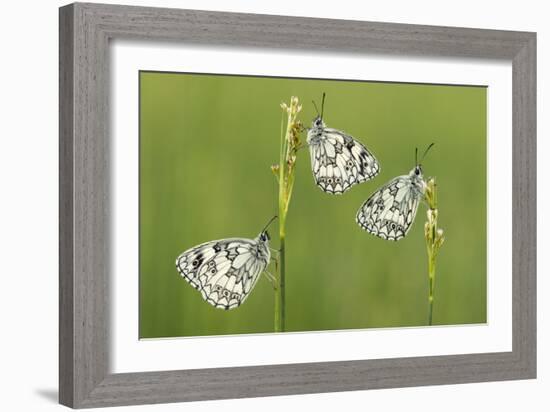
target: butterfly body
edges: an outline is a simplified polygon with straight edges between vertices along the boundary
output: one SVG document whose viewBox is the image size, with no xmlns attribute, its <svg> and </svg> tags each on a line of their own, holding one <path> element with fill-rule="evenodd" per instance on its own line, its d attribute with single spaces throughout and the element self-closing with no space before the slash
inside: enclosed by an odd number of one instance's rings
<svg viewBox="0 0 550 412">
<path fill-rule="evenodd" d="M 260 275 L 264 272 L 270 261 L 271 257 L 269 246 L 269 234 L 264 229 L 255 239 L 239 238 L 229 238 L 207 242 L 187 250 L 178 256 L 176 263 L 177 270 L 183 278 L 200 292 L 203 299 L 215 307 L 227 310 L 240 306 L 246 299 L 254 287 Z"/>
<path fill-rule="evenodd" d="M 326 127 L 321 116 L 317 116 L 312 123 L 312 127 L 308 130 L 307 141 L 310 150 L 311 166 L 315 182 L 324 192 L 331 194 L 342 194 L 355 185 L 371 179 L 379 173 L 380 169 L 379 163 L 370 151 L 361 143 L 349 135 L 339 130 Z"/>
<path fill-rule="evenodd" d="M 426 184 L 423 178 L 421 165 L 417 165 L 409 174 L 396 177 L 371 195 L 360 207 L 356 217 L 357 222 L 361 228 L 374 235 L 384 239 L 397 241 L 406 236 L 414 221 L 419 204 L 425 195 Z"/>
</svg>

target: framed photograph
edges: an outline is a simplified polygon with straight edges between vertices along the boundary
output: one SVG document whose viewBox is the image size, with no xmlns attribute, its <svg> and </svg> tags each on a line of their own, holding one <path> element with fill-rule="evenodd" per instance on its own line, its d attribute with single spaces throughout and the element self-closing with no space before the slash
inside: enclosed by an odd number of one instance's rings
<svg viewBox="0 0 550 412">
<path fill-rule="evenodd" d="M 536 35 L 532 33 L 77 3 L 60 8 L 60 403 L 77 408 L 535 378 L 536 374 Z"/>
</svg>

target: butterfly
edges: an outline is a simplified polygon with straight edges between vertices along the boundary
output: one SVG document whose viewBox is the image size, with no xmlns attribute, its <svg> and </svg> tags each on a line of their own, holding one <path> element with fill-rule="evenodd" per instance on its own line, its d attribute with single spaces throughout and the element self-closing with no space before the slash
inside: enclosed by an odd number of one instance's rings
<svg viewBox="0 0 550 412">
<path fill-rule="evenodd" d="M 265 272 L 272 282 L 276 280 L 266 270 L 271 258 L 269 243 L 270 237 L 266 227 L 277 217 L 274 216 L 255 239 L 240 238 L 230 238 L 212 241 L 204 243 L 187 250 L 178 256 L 176 260 L 176 268 L 181 276 L 201 293 L 203 299 L 217 308 L 228 310 L 240 306 L 250 294 L 261 274 Z"/>
<path fill-rule="evenodd" d="M 423 177 L 422 166 L 417 160 L 417 150 L 415 156 L 415 167 L 406 175 L 396 177 L 371 195 L 362 205 L 357 213 L 356 220 L 360 227 L 370 233 L 383 239 L 396 241 L 402 239 L 409 231 L 415 218 L 420 201 L 424 198 L 426 183 Z M 433 143 L 425 150 L 422 160 L 433 145 Z"/>
<path fill-rule="evenodd" d="M 344 132 L 336 129 L 326 127 L 323 117 L 325 94 L 323 93 L 321 114 L 313 101 L 317 114 L 312 123 L 312 127 L 308 130 L 307 141 L 310 150 L 311 166 L 315 182 L 324 192 L 332 194 L 341 194 L 349 190 L 352 186 L 369 180 L 376 176 L 380 171 L 379 163 L 374 156 L 363 144 Z"/>
</svg>

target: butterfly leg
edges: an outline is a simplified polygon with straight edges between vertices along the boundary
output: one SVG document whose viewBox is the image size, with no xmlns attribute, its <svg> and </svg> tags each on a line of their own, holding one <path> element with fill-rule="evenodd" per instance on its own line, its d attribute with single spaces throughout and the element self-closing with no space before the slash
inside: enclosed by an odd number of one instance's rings
<svg viewBox="0 0 550 412">
<path fill-rule="evenodd" d="M 297 153 L 300 150 L 310 146 L 308 143 L 303 143 L 299 145 L 295 150 Z"/>
<path fill-rule="evenodd" d="M 271 249 L 279 255 L 276 257 L 270 256 L 270 260 L 274 262 L 275 266 L 275 271 L 278 271 L 279 256 L 280 252 L 279 250 Z"/>
<path fill-rule="evenodd" d="M 280 250 L 276 249 L 270 247 L 270 250 L 275 253 L 277 257 L 270 256 L 270 260 L 274 262 L 275 266 L 275 271 L 278 272 L 278 267 L 280 252 Z M 264 272 L 268 278 L 271 282 L 274 289 L 276 290 L 278 285 L 276 278 L 269 272 L 266 270 Z"/>
<path fill-rule="evenodd" d="M 274 290 L 276 290 L 278 285 L 277 286 L 277 282 L 276 278 L 269 272 L 270 271 L 264 270 L 264 272 L 263 272 L 269 280 L 270 281 L 272 285 Z"/>
</svg>

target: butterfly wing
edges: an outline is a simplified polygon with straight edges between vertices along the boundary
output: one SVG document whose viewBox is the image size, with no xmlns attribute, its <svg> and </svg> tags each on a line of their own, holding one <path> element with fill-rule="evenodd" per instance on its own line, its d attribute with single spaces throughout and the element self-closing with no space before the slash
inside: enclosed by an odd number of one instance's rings
<svg viewBox="0 0 550 412">
<path fill-rule="evenodd" d="M 379 173 L 380 167 L 378 162 L 374 156 L 363 144 L 339 130 L 328 128 L 324 128 L 321 134 L 315 137 L 309 137 L 311 164 L 312 170 L 316 184 L 324 191 L 331 194 L 342 194 L 355 185 L 371 179 Z"/>
<path fill-rule="evenodd" d="M 397 241 L 405 236 L 410 229 L 415 217 L 421 197 L 418 192 L 414 187 L 409 176 L 406 175 L 397 177 L 371 195 L 362 205 L 357 213 L 356 220 L 360 227 L 372 234 L 384 239 Z"/>
<path fill-rule="evenodd" d="M 269 260 L 269 249 L 267 249 L 268 259 L 258 259 L 256 252 L 259 244 L 253 240 L 241 238 L 232 238 L 208 242 L 185 251 L 176 260 L 176 266 L 179 273 L 194 287 L 199 290 L 204 300 L 216 307 L 227 310 L 237 307 L 244 302 L 254 287 L 260 275 L 266 267 Z"/>
</svg>

